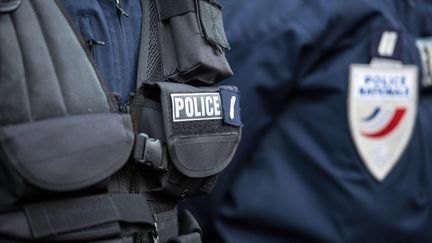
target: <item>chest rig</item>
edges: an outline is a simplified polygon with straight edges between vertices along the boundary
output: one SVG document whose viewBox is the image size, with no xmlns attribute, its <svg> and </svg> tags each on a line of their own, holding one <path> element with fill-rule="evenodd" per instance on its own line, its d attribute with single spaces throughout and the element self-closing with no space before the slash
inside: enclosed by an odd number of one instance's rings
<svg viewBox="0 0 432 243">
<path fill-rule="evenodd" d="M 0 4 L 0 239 L 4 242 L 38 241 L 53 242 L 200 242 L 200 227 L 188 211 L 177 216 L 176 204 L 181 199 L 210 191 L 220 173 L 231 160 L 240 138 L 239 95 L 237 89 L 231 86 L 208 86 L 232 74 L 222 52 L 228 47 L 223 33 L 219 5 L 210 1 L 143 1 L 144 12 L 149 13 L 143 23 L 137 90 L 127 106 L 120 106 L 111 98 L 72 26 L 56 1 L 36 0 L 29 1 L 3 0 Z M 207 85 L 199 88 L 193 85 Z"/>
</svg>

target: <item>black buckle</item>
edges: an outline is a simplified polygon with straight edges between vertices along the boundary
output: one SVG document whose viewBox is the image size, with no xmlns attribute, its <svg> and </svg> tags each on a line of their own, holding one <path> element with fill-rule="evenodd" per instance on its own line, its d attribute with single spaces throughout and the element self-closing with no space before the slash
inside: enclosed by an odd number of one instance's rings
<svg viewBox="0 0 432 243">
<path fill-rule="evenodd" d="M 161 141 L 157 139 L 151 138 L 145 133 L 141 133 L 136 135 L 133 155 L 133 158 L 137 164 L 154 170 L 161 171 L 167 171 L 167 160 L 165 157 L 166 153 L 164 151 L 164 147 Z"/>
</svg>

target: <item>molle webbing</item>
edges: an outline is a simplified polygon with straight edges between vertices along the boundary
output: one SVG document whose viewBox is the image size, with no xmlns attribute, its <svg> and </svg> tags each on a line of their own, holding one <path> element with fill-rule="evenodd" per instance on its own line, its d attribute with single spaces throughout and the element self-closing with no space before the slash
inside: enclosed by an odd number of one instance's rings
<svg viewBox="0 0 432 243">
<path fill-rule="evenodd" d="M 147 205 L 146 199 L 143 195 L 129 194 L 106 194 L 102 195 L 91 196 L 74 199 L 68 199 L 59 201 L 39 203 L 25 206 L 25 211 L 31 226 L 33 234 L 36 238 L 41 238 L 62 233 L 83 229 L 111 222 L 127 222 L 145 224 L 152 226 L 154 221 L 153 214 Z"/>
</svg>

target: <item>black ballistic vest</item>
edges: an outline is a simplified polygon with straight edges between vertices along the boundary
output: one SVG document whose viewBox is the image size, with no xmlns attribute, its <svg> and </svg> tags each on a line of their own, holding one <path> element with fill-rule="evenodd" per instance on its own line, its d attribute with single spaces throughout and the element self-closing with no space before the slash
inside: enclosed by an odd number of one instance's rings
<svg viewBox="0 0 432 243">
<path fill-rule="evenodd" d="M 239 142 L 241 125 L 238 103 L 239 93 L 233 86 L 217 86 L 195 87 L 190 84 L 210 85 L 232 74 L 223 54 L 228 45 L 223 32 L 219 5 L 211 1 L 143 1 L 143 8 L 151 9 L 157 21 L 144 21 L 142 33 L 139 70 L 137 80 L 137 92 L 126 109 L 121 109 L 105 88 L 83 44 L 58 3 L 50 0 L 0 0 L 0 242 L 42 241 L 67 242 L 74 241 L 125 242 L 200 242 L 200 228 L 189 212 L 177 216 L 176 203 L 183 198 L 209 192 L 216 181 L 217 176 L 229 163 Z M 156 38 L 156 42 L 147 38 Z"/>
</svg>

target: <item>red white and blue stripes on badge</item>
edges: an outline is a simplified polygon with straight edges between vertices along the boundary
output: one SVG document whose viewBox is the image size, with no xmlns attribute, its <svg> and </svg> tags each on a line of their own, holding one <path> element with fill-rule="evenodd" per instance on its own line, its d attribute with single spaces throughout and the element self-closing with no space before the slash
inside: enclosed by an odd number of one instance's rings
<svg viewBox="0 0 432 243">
<path fill-rule="evenodd" d="M 384 109 L 380 107 L 374 108 L 370 114 L 362 119 L 362 126 L 363 128 L 361 132 L 362 135 L 369 138 L 376 138 L 376 139 L 384 137 L 388 135 L 397 128 L 400 123 L 403 119 L 406 112 L 406 107 L 396 107 L 392 109 Z"/>
</svg>

